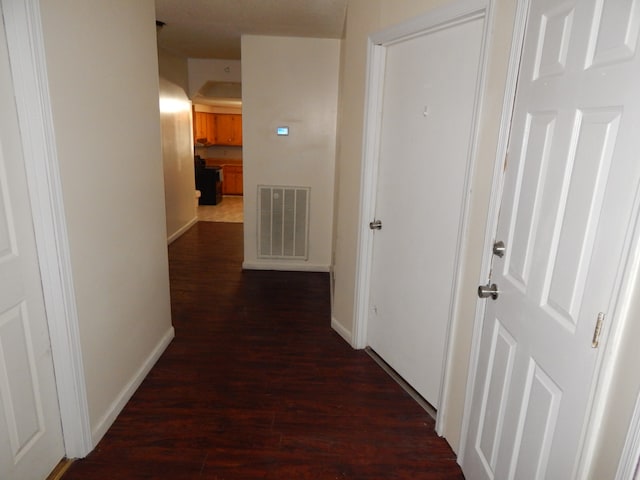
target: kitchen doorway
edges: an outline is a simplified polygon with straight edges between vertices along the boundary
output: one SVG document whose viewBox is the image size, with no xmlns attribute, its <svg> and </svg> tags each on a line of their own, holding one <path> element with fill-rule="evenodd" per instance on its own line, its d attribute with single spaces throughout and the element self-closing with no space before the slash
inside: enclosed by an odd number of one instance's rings
<svg viewBox="0 0 640 480">
<path fill-rule="evenodd" d="M 194 147 L 196 175 L 196 187 L 200 192 L 197 213 L 198 221 L 233 223 L 243 223 L 243 175 L 241 87 L 239 83 L 211 82 L 205 84 L 194 99 L 193 116 Z M 224 87 L 226 96 L 231 94 L 234 98 L 216 98 L 223 93 L 217 91 Z M 197 103 L 198 99 L 204 102 L 201 104 Z"/>
</svg>

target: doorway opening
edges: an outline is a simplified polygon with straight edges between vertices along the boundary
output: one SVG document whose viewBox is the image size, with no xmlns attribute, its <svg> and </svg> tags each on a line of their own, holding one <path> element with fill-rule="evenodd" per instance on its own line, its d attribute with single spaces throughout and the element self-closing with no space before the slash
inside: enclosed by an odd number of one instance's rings
<svg viewBox="0 0 640 480">
<path fill-rule="evenodd" d="M 207 81 L 193 97 L 193 125 L 196 184 L 198 202 L 197 215 L 198 221 L 233 223 L 243 223 L 243 157 L 242 112 L 242 87 L 240 82 Z"/>
</svg>

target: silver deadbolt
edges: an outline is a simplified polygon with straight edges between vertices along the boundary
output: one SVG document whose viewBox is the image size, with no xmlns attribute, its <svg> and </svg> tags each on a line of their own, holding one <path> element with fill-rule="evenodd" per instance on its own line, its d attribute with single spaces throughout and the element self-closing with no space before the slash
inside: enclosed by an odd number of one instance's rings
<svg viewBox="0 0 640 480">
<path fill-rule="evenodd" d="M 493 246 L 493 254 L 501 258 L 504 256 L 506 249 L 505 245 L 503 241 L 496 241 Z"/>
<path fill-rule="evenodd" d="M 498 297 L 499 292 L 496 283 L 492 284 L 482 285 L 478 287 L 478 296 L 481 298 L 487 298 L 491 297 L 495 301 Z"/>
<path fill-rule="evenodd" d="M 369 223 L 369 228 L 372 230 L 381 230 L 382 228 L 382 222 L 379 220 L 374 220 L 374 221 Z"/>
</svg>

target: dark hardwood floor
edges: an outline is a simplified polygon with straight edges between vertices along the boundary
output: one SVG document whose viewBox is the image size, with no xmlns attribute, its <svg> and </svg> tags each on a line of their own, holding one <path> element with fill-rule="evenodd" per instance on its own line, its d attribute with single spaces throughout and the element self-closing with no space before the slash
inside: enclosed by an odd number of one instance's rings
<svg viewBox="0 0 640 480">
<path fill-rule="evenodd" d="M 242 271 L 242 224 L 199 223 L 169 247 L 173 319 L 176 337 L 104 438 L 87 458 L 73 463 L 63 480 L 116 479 L 272 479 L 285 480 L 314 479 L 464 479 L 448 444 L 434 433 L 434 422 L 364 351 L 355 351 L 330 328 L 329 283 L 328 274 L 255 271 Z"/>
</svg>

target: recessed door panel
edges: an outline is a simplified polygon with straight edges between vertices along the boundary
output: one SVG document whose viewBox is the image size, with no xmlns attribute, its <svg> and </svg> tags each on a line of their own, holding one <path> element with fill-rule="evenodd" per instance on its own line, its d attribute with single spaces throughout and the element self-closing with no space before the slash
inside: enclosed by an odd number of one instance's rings
<svg viewBox="0 0 640 480">
<path fill-rule="evenodd" d="M 527 115 L 525 129 L 525 136 L 520 157 L 520 166 L 513 195 L 514 215 L 512 216 L 508 240 L 510 247 L 507 252 L 506 266 L 508 271 L 506 275 L 522 292 L 526 291 L 532 259 L 532 247 L 536 235 L 540 218 L 542 213 L 540 200 L 545 184 L 548 160 L 554 132 L 556 113 L 534 113 Z"/>
<path fill-rule="evenodd" d="M 624 61 L 632 58 L 637 49 L 640 26 L 640 2 L 636 0 L 622 0 L 610 1 L 600 0 L 596 5 L 589 49 L 587 66 L 594 66 Z"/>
<path fill-rule="evenodd" d="M 547 468 L 549 455 L 555 430 L 562 393 L 561 389 L 555 383 L 534 360 L 530 359 L 525 390 L 516 438 L 516 444 L 512 461 L 512 473 L 509 478 L 521 479 L 528 478 L 534 479 L 547 478 Z"/>
<path fill-rule="evenodd" d="M 548 11 L 542 14 L 540 18 L 535 66 L 533 79 L 535 80 L 549 76 L 561 74 L 565 71 L 567 59 L 569 42 L 573 24 L 573 14 L 574 12 L 572 3 L 563 3 Z"/>
<path fill-rule="evenodd" d="M 2 400 L 6 422 L 9 427 L 9 436 L 14 462 L 18 462 L 23 453 L 27 450 L 30 443 L 36 441 L 44 429 L 42 418 L 42 409 L 36 363 L 31 345 L 31 338 L 26 304 L 23 302 L 0 315 L 0 373 L 0 396 Z"/>
<path fill-rule="evenodd" d="M 618 129 L 618 125 L 621 115 L 620 110 L 606 110 L 602 111 L 582 112 L 576 116 L 579 122 L 577 144 L 571 151 L 575 151 L 575 158 L 571 159 L 571 169 L 567 172 L 561 194 L 563 201 L 557 214 L 556 228 L 553 234 L 552 247 L 553 256 L 546 273 L 543 303 L 555 318 L 572 330 L 578 320 L 578 315 L 590 262 L 590 255 L 598 224 Z"/>
<path fill-rule="evenodd" d="M 489 360 L 480 416 L 480 427 L 476 444 L 476 448 L 488 475 L 492 477 L 496 464 L 499 441 L 502 434 L 502 428 L 504 421 L 507 396 L 512 378 L 515 355 L 517 345 L 515 340 L 504 328 L 496 318 L 494 326 L 494 331 L 489 356 Z"/>
</svg>

